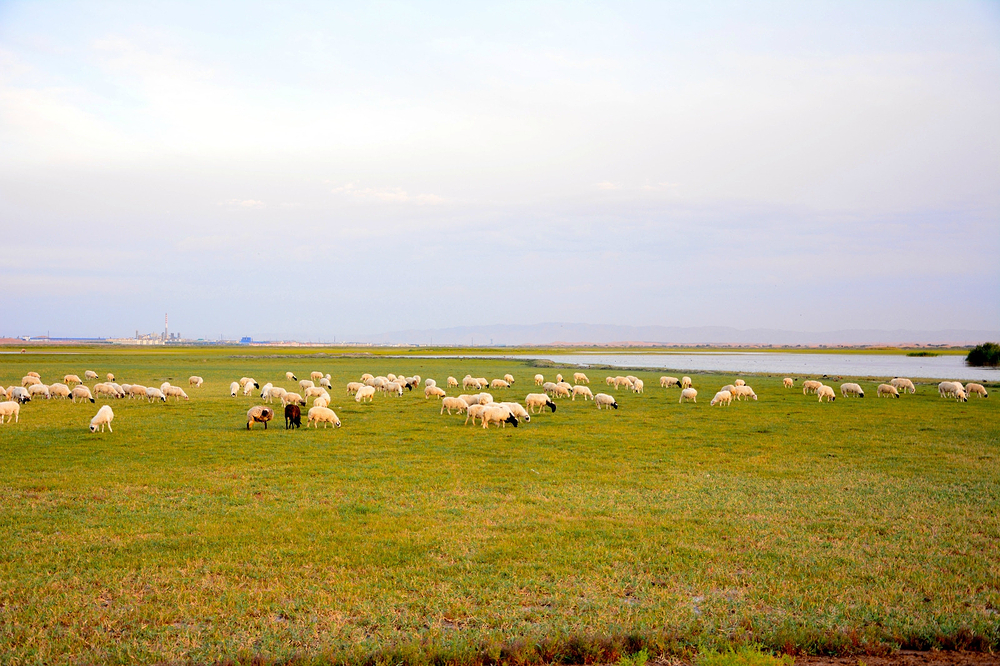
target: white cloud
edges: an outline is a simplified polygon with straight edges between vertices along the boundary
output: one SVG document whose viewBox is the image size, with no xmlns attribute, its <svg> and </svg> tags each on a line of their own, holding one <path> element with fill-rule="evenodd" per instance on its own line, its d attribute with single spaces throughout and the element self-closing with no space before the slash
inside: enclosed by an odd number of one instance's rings
<svg viewBox="0 0 1000 666">
<path fill-rule="evenodd" d="M 437 195 L 429 194 L 411 194 L 401 188 L 395 187 L 376 188 L 370 187 L 359 187 L 356 182 L 353 182 L 331 188 L 330 193 L 339 194 L 360 200 L 366 200 L 396 203 L 413 203 L 421 205 L 429 205 L 447 203 L 448 199 Z"/>
<path fill-rule="evenodd" d="M 225 201 L 219 202 L 219 205 L 223 205 L 231 208 L 254 209 L 266 208 L 266 203 L 262 201 L 251 199 L 244 200 L 236 199 L 230 199 Z"/>
</svg>

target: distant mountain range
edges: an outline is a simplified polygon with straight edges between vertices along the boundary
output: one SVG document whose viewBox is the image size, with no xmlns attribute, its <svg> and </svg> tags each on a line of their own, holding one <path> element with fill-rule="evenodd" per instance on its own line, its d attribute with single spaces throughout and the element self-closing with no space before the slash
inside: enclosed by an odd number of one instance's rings
<svg viewBox="0 0 1000 666">
<path fill-rule="evenodd" d="M 600 325 L 569 323 L 544 323 L 532 325 L 510 325 L 478 326 L 396 331 L 382 334 L 356 337 L 353 341 L 377 344 L 468 345 L 575 345 L 596 344 L 650 345 L 659 344 L 690 345 L 708 344 L 715 345 L 910 345 L 916 344 L 967 345 L 1000 340 L 1000 331 L 952 329 L 934 331 L 853 329 L 821 332 L 806 332 L 775 329 L 740 329 L 729 327 L 687 327 Z"/>
</svg>

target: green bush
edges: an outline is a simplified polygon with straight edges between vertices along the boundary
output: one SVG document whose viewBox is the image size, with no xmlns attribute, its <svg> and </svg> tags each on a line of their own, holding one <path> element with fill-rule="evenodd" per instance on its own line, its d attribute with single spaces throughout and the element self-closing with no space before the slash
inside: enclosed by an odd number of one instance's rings
<svg viewBox="0 0 1000 666">
<path fill-rule="evenodd" d="M 696 666 L 792 666 L 794 660 L 788 655 L 776 656 L 763 651 L 759 644 L 743 645 L 735 649 L 731 647 L 727 650 L 722 652 L 711 650 L 699 654 L 695 661 Z"/>
<path fill-rule="evenodd" d="M 995 367 L 1000 365 L 1000 344 L 989 342 L 977 346 L 970 351 L 966 360 L 966 364 L 970 366 L 977 367 L 990 366 Z"/>
<path fill-rule="evenodd" d="M 621 655 L 617 663 L 617 666 L 645 666 L 648 660 L 649 655 L 647 649 L 644 648 L 629 656 Z"/>
</svg>

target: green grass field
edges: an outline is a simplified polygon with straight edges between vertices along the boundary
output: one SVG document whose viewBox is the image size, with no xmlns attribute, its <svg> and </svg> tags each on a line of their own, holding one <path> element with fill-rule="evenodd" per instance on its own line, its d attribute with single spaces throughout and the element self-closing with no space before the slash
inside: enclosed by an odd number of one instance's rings
<svg viewBox="0 0 1000 666">
<path fill-rule="evenodd" d="M 822 403 L 781 386 L 781 377 L 745 377 L 761 400 L 710 409 L 708 400 L 732 375 L 693 375 L 699 403 L 677 405 L 679 391 L 658 388 L 659 372 L 643 372 L 645 394 L 618 393 L 619 411 L 599 411 L 590 403 L 564 401 L 515 430 L 463 427 L 464 416 L 439 416 L 439 403 L 417 391 L 359 406 L 341 388 L 365 372 L 419 374 L 426 378 L 515 375 L 518 383 L 494 397 L 523 401 L 536 371 L 552 377 L 559 368 L 534 368 L 526 361 L 338 357 L 234 358 L 233 354 L 282 355 L 284 350 L 189 349 L 147 352 L 106 350 L 0 356 L 0 383 L 8 387 L 33 369 L 48 383 L 87 369 L 115 373 L 119 382 L 157 385 L 165 379 L 188 390 L 190 402 L 112 401 L 114 433 L 90 434 L 87 424 L 99 405 L 36 400 L 21 408 L 20 423 L 0 425 L 0 664 L 280 661 L 416 664 L 610 662 L 644 647 L 654 656 L 758 641 L 771 650 L 797 652 L 879 652 L 902 646 L 1000 649 L 1000 415 L 996 396 L 963 404 L 940 399 L 931 383 L 898 400 L 874 398 L 875 384 L 864 383 L 869 398 Z M 260 398 L 229 397 L 228 383 L 244 375 L 291 389 L 285 370 L 306 378 L 312 369 L 331 373 L 341 429 L 284 431 L 280 416 L 267 429 L 245 430 L 245 411 Z M 605 391 L 604 372 L 588 371 L 594 392 Z M 187 389 L 192 373 L 206 378 L 202 389 Z"/>
</svg>

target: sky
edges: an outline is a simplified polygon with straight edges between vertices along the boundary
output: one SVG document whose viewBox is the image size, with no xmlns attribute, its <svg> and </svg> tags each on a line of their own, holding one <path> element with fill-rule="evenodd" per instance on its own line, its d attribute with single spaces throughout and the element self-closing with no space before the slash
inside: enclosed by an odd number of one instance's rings
<svg viewBox="0 0 1000 666">
<path fill-rule="evenodd" d="M 0 0 L 0 335 L 124 336 L 163 330 L 163 313 L 184 337 L 330 340 L 396 330 L 546 322 L 788 329 L 1000 329 L 1000 2 L 559 2 L 502 3 L 14 2 Z"/>
</svg>

